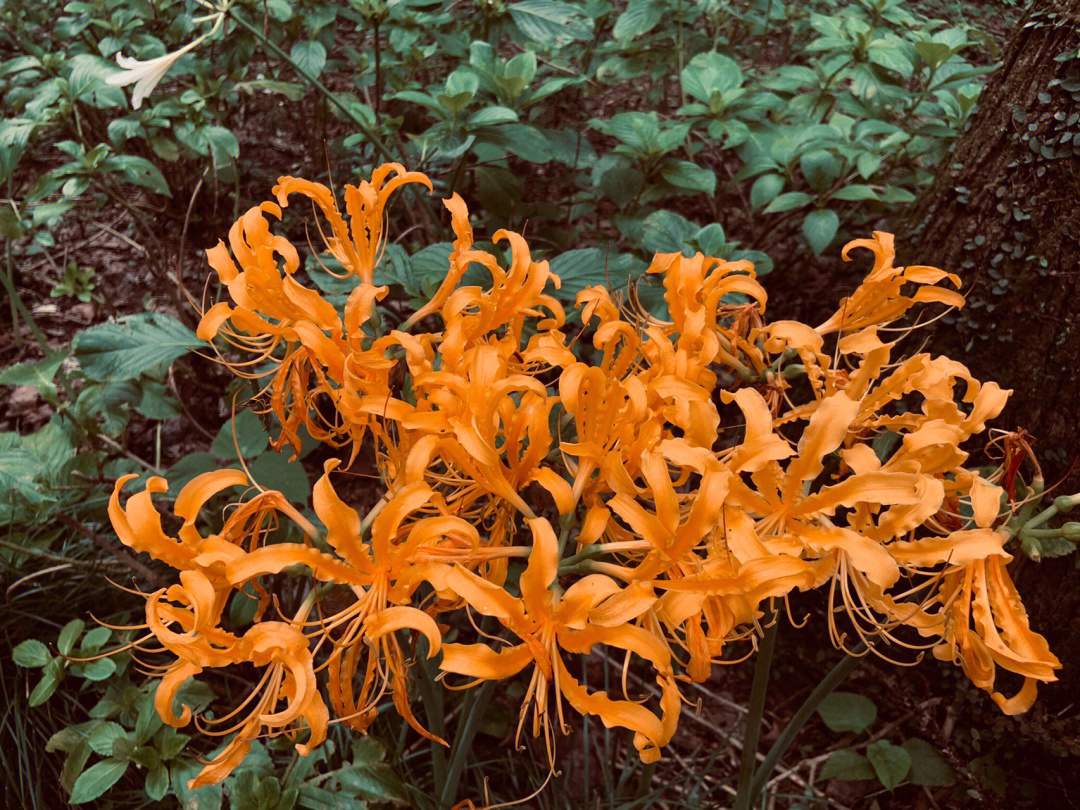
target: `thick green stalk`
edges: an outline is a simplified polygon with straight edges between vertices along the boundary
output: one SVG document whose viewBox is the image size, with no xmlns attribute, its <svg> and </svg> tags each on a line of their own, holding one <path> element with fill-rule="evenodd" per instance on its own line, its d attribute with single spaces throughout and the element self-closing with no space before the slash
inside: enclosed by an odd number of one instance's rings
<svg viewBox="0 0 1080 810">
<path fill-rule="evenodd" d="M 814 713 L 824 698 L 830 694 L 858 667 L 867 648 L 865 644 L 860 643 L 833 668 L 809 695 L 783 730 L 768 752 L 755 773 L 747 791 L 747 807 L 760 795 L 773 771 L 799 732 Z M 740 796 L 743 791 L 740 784 Z"/>
<path fill-rule="evenodd" d="M 770 602 L 763 619 L 766 628 L 756 659 L 754 676 L 741 757 L 734 810 L 749 810 L 755 795 L 750 789 L 755 765 L 773 652 L 779 623 L 777 613 Z"/>
</svg>

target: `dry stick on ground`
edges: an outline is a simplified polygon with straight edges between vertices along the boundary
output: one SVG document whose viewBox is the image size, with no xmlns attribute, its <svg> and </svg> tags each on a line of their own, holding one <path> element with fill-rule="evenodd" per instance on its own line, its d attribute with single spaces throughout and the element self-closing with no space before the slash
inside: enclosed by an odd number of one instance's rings
<svg viewBox="0 0 1080 810">
<path fill-rule="evenodd" d="M 150 583 L 158 588 L 164 588 L 168 586 L 168 582 L 159 574 L 108 540 L 77 521 L 62 513 L 57 513 L 55 517 L 57 521 L 94 542 L 98 547 L 112 555 L 116 559 L 124 564 L 133 571 L 141 575 Z"/>
</svg>

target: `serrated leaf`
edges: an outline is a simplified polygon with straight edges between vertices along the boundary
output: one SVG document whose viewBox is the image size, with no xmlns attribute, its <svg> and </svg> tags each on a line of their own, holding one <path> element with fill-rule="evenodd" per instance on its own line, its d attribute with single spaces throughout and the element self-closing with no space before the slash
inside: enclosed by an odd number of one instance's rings
<svg viewBox="0 0 1080 810">
<path fill-rule="evenodd" d="M 83 655 L 95 655 L 109 639 L 112 632 L 110 628 L 99 626 L 88 631 L 84 637 L 80 646 L 80 650 Z"/>
<path fill-rule="evenodd" d="M 838 779 L 846 781 L 868 780 L 875 778 L 875 773 L 867 758 L 851 750 L 840 750 L 831 754 L 822 769 L 820 775 L 821 779 Z"/>
<path fill-rule="evenodd" d="M 109 721 L 101 723 L 91 730 L 87 738 L 89 744 L 92 750 L 99 755 L 107 757 L 112 756 L 115 741 L 125 733 L 124 728 L 117 723 Z"/>
<path fill-rule="evenodd" d="M 949 786 L 955 783 L 956 779 L 955 773 L 949 764 L 936 749 L 924 740 L 914 738 L 905 741 L 901 746 L 908 754 L 911 760 L 910 781 L 915 784 L 930 787 L 942 787 Z"/>
<path fill-rule="evenodd" d="M 269 437 L 259 417 L 249 409 L 245 409 L 224 424 L 212 442 L 211 451 L 215 455 L 228 460 L 238 460 L 237 447 L 238 445 L 240 457 L 251 460 L 269 446 Z"/>
<path fill-rule="evenodd" d="M 808 214 L 804 219 L 802 225 L 802 233 L 809 243 L 815 255 L 819 255 L 827 248 L 834 238 L 837 232 L 839 223 L 838 215 L 834 211 L 826 209 L 819 209 Z"/>
<path fill-rule="evenodd" d="M 52 658 L 45 644 L 35 639 L 28 639 L 16 646 L 12 653 L 12 660 L 18 666 L 26 668 L 37 668 L 44 667 Z"/>
<path fill-rule="evenodd" d="M 877 709 L 873 701 L 857 693 L 836 691 L 824 698 L 818 707 L 817 712 L 824 722 L 832 731 L 861 733 L 873 723 L 877 716 Z"/>
<path fill-rule="evenodd" d="M 125 774 L 130 762 L 112 759 L 108 759 L 97 763 L 82 773 L 76 780 L 69 800 L 71 804 L 79 804 L 94 800 L 103 794 L 117 782 Z"/>
<path fill-rule="evenodd" d="M 290 58 L 298 68 L 313 78 L 318 78 L 326 64 L 327 54 L 325 48 L 319 41 L 308 41 L 300 41 L 294 44 L 290 52 Z"/>
<path fill-rule="evenodd" d="M 873 768 L 880 782 L 889 790 L 893 790 L 903 782 L 909 773 L 912 763 L 911 758 L 906 750 L 885 740 L 880 740 L 868 746 L 866 756 Z"/>
<path fill-rule="evenodd" d="M 73 350 L 85 376 L 94 381 L 118 381 L 131 380 L 146 372 L 162 370 L 189 350 L 203 346 L 204 342 L 177 320 L 161 313 L 141 313 L 122 318 L 118 321 L 91 327 L 76 335 L 73 341 Z"/>
</svg>

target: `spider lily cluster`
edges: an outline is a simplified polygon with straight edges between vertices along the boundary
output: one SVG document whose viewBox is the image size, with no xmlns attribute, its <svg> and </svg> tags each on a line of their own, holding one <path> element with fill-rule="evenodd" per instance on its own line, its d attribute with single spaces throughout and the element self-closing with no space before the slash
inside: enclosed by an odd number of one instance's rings
<svg viewBox="0 0 1080 810">
<path fill-rule="evenodd" d="M 405 183 L 431 184 L 427 177 L 390 163 L 345 192 L 344 216 L 329 188 L 283 176 L 271 201 L 249 210 L 207 256 L 231 299 L 205 311 L 199 330 L 237 374 L 266 380 L 260 396 L 281 427 L 276 446 L 300 451 L 301 431 L 342 450 L 349 466 L 369 441 L 382 479 L 381 499 L 363 516 L 339 495 L 341 461 L 328 460 L 311 494 L 317 527 L 278 492 L 264 490 L 239 469 L 206 473 L 183 487 L 172 508 L 181 525 L 175 537 L 166 533 L 151 496 L 168 490 L 161 477 L 124 499 L 125 478 L 118 482 L 108 510 L 121 541 L 178 569 L 178 583 L 146 596 L 146 628 L 171 659 L 161 666 L 156 708 L 167 723 L 183 727 L 193 712 L 173 705 L 180 685 L 208 670 L 252 664 L 262 674 L 249 698 L 228 714 L 194 720 L 233 739 L 191 784 L 220 782 L 242 761 L 256 737 L 290 734 L 304 755 L 324 740 L 331 717 L 364 733 L 387 698 L 419 734 L 435 740 L 410 707 L 409 674 L 420 650 L 436 661 L 452 686 L 523 675 L 529 679 L 518 725 L 551 744 L 572 710 L 630 732 L 643 762 L 655 762 L 676 731 L 685 681 L 705 681 L 736 641 L 750 652 L 767 604 L 796 590 L 828 589 L 830 637 L 842 649 L 851 637 L 921 649 L 955 663 L 1009 715 L 1025 711 L 1060 664 L 1029 623 L 1006 567 L 1019 464 L 1016 451 L 993 473 L 968 470 L 963 445 L 1002 410 L 1009 392 L 974 379 L 963 365 L 946 357 L 896 355 L 893 323 L 918 304 L 963 305 L 956 277 L 929 266 L 895 267 L 892 237 L 884 232 L 846 246 L 872 251 L 875 267 L 822 325 L 764 320 L 766 297 L 750 263 L 659 253 L 648 269 L 664 285 L 667 320 L 647 314 L 630 295 L 590 286 L 577 296 L 578 325 L 547 291 L 560 285 L 545 261 L 534 261 L 523 236 L 503 230 L 492 236 L 508 257 L 477 248 L 461 197 L 444 201 L 456 237 L 444 280 L 429 301 L 389 332 L 376 328 L 375 306 L 389 291 L 374 284 L 388 197 Z M 321 211 L 327 253 L 358 282 L 341 312 L 298 278 L 299 254 L 270 224 L 298 196 Z M 656 699 L 591 690 L 573 675 L 594 648 L 606 648 L 657 684 Z M 200 514 L 211 498 L 236 486 L 252 488 L 215 535 L 201 531 Z M 311 578 L 311 589 L 291 618 L 282 613 L 273 590 L 286 570 Z M 246 589 L 260 598 L 255 623 L 241 634 L 226 628 L 226 607 Z M 267 542 L 267 527 L 284 520 L 299 526 L 304 543 Z M 997 668 L 1021 675 L 1024 686 L 1010 697 L 995 688 Z M 483 268 L 487 286 L 460 284 L 469 267 Z"/>
</svg>

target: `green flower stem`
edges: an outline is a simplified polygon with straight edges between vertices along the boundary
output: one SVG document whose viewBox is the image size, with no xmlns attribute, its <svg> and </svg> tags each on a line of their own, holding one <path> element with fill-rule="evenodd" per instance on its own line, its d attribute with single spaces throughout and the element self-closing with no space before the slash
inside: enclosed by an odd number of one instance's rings
<svg viewBox="0 0 1080 810">
<path fill-rule="evenodd" d="M 814 713 L 821 702 L 839 686 L 861 662 L 863 655 L 869 648 L 861 642 L 833 668 L 809 695 L 783 730 L 766 755 L 763 761 L 757 769 L 747 791 L 748 796 L 745 807 L 749 807 L 753 799 L 760 795 L 766 783 L 782 757 L 786 752 L 799 732 Z M 743 789 L 740 783 L 740 797 Z"/>
<path fill-rule="evenodd" d="M 443 786 L 439 801 L 440 810 L 451 807 L 456 797 L 472 742 L 479 728 L 488 704 L 498 681 L 486 681 L 480 686 L 470 690 L 465 700 L 462 712 L 462 720 L 457 730 L 453 744 L 447 776 Z"/>
<path fill-rule="evenodd" d="M 364 121 L 339 100 L 332 92 L 314 77 L 298 66 L 284 50 L 267 38 L 253 25 L 237 12 L 235 8 L 230 7 L 229 14 L 232 19 L 251 33 L 259 42 L 276 56 L 290 65 L 300 77 L 319 92 L 348 118 L 387 161 L 393 161 L 394 157 L 390 151 Z"/>
<path fill-rule="evenodd" d="M 739 770 L 736 796 L 734 810 L 749 810 L 756 794 L 750 789 L 753 776 L 771 667 L 771 661 L 774 650 L 779 621 L 775 610 L 770 602 L 762 619 L 766 627 L 756 659 L 750 704 L 747 717 Z"/>
</svg>

